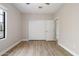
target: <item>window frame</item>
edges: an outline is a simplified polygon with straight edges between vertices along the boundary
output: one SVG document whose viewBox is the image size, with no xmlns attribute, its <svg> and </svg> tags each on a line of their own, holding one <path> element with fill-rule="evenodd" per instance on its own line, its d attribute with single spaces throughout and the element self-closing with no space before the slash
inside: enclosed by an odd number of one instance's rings
<svg viewBox="0 0 79 59">
<path fill-rule="evenodd" d="M 1 38 L 0 39 L 4 39 L 5 37 L 5 12 L 4 10 L 2 16 L 3 14 L 3 37 Z"/>
</svg>

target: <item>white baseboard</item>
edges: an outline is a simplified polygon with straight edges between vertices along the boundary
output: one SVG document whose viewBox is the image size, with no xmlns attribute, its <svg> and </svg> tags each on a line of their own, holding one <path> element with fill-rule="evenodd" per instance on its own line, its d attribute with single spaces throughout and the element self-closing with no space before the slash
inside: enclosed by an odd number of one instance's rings
<svg viewBox="0 0 79 59">
<path fill-rule="evenodd" d="M 79 56 L 79 55 L 73 52 L 63 45 L 59 43 L 57 44 L 66 50 L 74 56 Z"/>
<path fill-rule="evenodd" d="M 12 45 L 4 50 L 0 52 L 0 57 L 2 55 L 15 46 L 21 42 L 21 40 L 17 42 Z"/>
<path fill-rule="evenodd" d="M 33 40 L 35 39 L 22 39 L 22 41 L 26 41 Z M 58 41 L 54 39 L 55 40 L 52 39 L 51 40 L 47 40 L 45 41 Z M 45 39 L 41 39 L 42 40 L 46 40 Z M 39 42 L 40 39 L 39 39 L 38 39 Z"/>
<path fill-rule="evenodd" d="M 48 41 L 58 41 L 54 39 L 55 40 L 50 39 L 52 40 L 45 40 Z"/>
<path fill-rule="evenodd" d="M 22 41 L 30 41 L 27 39 L 22 39 Z"/>
</svg>

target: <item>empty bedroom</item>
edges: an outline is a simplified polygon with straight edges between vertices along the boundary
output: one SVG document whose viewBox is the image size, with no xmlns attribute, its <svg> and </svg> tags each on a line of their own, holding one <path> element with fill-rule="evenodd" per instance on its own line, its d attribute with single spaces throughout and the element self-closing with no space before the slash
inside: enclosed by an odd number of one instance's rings
<svg viewBox="0 0 79 59">
<path fill-rule="evenodd" d="M 79 23 L 77 22 L 79 22 L 78 18 L 79 20 L 79 3 L 0 3 L 0 56 L 78 56 L 79 54 Z"/>
</svg>

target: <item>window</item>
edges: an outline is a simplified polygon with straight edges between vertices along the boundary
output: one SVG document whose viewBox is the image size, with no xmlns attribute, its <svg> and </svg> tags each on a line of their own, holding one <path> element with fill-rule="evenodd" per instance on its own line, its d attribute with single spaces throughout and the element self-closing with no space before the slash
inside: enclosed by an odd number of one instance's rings
<svg viewBox="0 0 79 59">
<path fill-rule="evenodd" d="M 5 37 L 5 13 L 3 9 L 0 9 L 0 39 L 6 38 Z"/>
</svg>

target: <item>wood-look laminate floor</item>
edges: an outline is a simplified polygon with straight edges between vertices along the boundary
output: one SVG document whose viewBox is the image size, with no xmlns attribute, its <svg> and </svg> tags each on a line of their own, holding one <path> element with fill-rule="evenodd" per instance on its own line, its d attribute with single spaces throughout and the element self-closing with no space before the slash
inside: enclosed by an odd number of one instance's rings
<svg viewBox="0 0 79 59">
<path fill-rule="evenodd" d="M 10 50 L 8 51 L 4 54 L 1 56 L 70 56 L 72 55 L 63 49 L 64 48 L 59 47 L 57 43 L 55 42 L 41 41 L 31 41 L 25 42 L 27 41 L 23 41 L 16 46 Z"/>
</svg>

